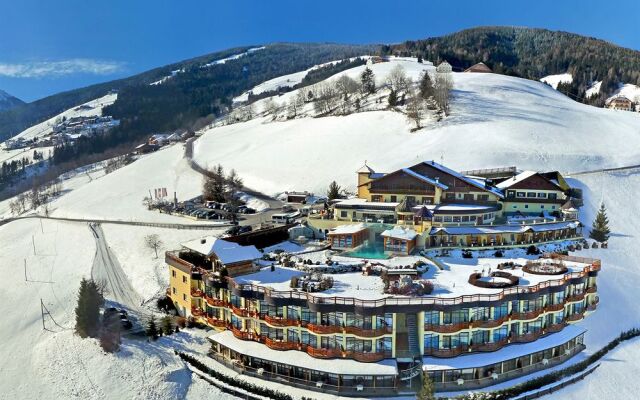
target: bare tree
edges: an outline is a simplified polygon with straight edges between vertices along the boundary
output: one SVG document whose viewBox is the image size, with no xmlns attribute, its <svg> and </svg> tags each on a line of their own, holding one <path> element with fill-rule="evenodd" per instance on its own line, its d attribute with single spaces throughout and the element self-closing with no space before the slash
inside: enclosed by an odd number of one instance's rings
<svg viewBox="0 0 640 400">
<path fill-rule="evenodd" d="M 158 251 L 163 244 L 163 242 L 162 242 L 157 234 L 150 234 L 145 237 L 145 243 L 147 247 L 155 251 L 155 258 L 158 258 Z"/>
<path fill-rule="evenodd" d="M 277 104 L 273 98 L 268 98 L 265 102 L 263 108 L 263 110 L 264 114 L 268 114 L 273 115 L 274 119 L 279 109 L 279 105 Z"/>
<path fill-rule="evenodd" d="M 22 207 L 20 203 L 17 199 L 13 199 L 15 200 L 10 201 L 9 205 L 11 213 L 17 216 L 18 215 L 22 213 Z"/>
<path fill-rule="evenodd" d="M 447 116 L 449 113 L 450 93 L 453 86 L 453 83 L 451 75 L 451 69 L 450 65 L 446 63 L 442 63 L 436 68 L 435 91 L 435 99 L 442 112 Z"/>
<path fill-rule="evenodd" d="M 331 112 L 335 108 L 338 93 L 335 87 L 335 85 L 327 82 L 322 82 L 314 86 L 315 91 L 314 98 L 315 98 L 314 107 L 317 113 L 321 114 L 325 114 Z"/>
<path fill-rule="evenodd" d="M 402 93 L 406 93 L 409 88 L 411 84 L 411 79 L 407 77 L 404 68 L 400 65 L 396 65 L 390 72 L 387 78 L 387 82 L 392 89 L 398 94 Z"/>
<path fill-rule="evenodd" d="M 421 122 L 424 116 L 424 101 L 418 94 L 414 93 L 410 96 L 406 110 L 408 119 L 411 119 L 416 125 L 416 130 L 421 128 Z"/>
</svg>

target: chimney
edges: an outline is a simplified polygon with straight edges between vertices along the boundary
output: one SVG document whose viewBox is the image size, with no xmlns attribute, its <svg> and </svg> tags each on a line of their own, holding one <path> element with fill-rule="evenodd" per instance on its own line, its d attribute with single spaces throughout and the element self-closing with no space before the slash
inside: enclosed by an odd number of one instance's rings
<svg viewBox="0 0 640 400">
<path fill-rule="evenodd" d="M 202 238 L 200 241 L 201 244 L 205 244 L 206 242 L 206 238 Z"/>
</svg>

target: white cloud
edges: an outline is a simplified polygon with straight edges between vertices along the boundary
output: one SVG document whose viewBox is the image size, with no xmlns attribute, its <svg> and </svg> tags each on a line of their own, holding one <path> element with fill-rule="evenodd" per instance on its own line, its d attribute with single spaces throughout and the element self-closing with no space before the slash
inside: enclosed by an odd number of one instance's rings
<svg viewBox="0 0 640 400">
<path fill-rule="evenodd" d="M 56 77 L 81 73 L 99 75 L 109 75 L 121 71 L 123 67 L 123 63 L 111 61 L 107 61 L 77 58 L 73 59 L 57 61 L 41 61 L 18 63 L 4 63 L 0 62 L 0 76 L 20 78 Z"/>
</svg>

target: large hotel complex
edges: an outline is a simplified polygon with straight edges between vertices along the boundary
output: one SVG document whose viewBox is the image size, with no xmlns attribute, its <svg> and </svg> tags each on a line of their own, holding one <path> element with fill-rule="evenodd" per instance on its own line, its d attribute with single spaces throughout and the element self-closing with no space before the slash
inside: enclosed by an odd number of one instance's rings
<svg viewBox="0 0 640 400">
<path fill-rule="evenodd" d="M 452 392 L 486 387 L 562 363 L 584 349 L 584 330 L 577 323 L 594 311 L 598 303 L 596 279 L 601 267 L 599 260 L 566 255 L 566 250 L 583 243 L 578 215 L 582 197 L 556 172 L 517 171 L 513 168 L 459 172 L 430 161 L 382 174 L 365 165 L 357 173 L 357 198 L 338 201 L 307 218 L 304 226 L 291 229 L 324 241 L 323 249 L 271 256 L 250 244 L 230 238 L 203 237 L 183 244 L 181 249 L 165 253 L 170 275 L 168 293 L 180 314 L 217 330 L 210 337 L 210 357 L 242 373 L 315 391 L 350 396 L 390 396 L 414 392 L 423 372 L 430 376 L 437 391 Z"/>
</svg>

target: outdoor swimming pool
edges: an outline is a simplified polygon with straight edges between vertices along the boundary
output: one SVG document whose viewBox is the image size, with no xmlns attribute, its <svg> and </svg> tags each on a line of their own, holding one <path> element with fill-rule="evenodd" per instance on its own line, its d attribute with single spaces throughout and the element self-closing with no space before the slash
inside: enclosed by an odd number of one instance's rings
<svg viewBox="0 0 640 400">
<path fill-rule="evenodd" d="M 387 259 L 391 256 L 386 255 L 383 250 L 383 246 L 381 242 L 379 245 L 373 244 L 374 245 L 369 244 L 361 246 L 354 250 L 346 252 L 341 255 L 348 257 L 370 259 Z"/>
</svg>

